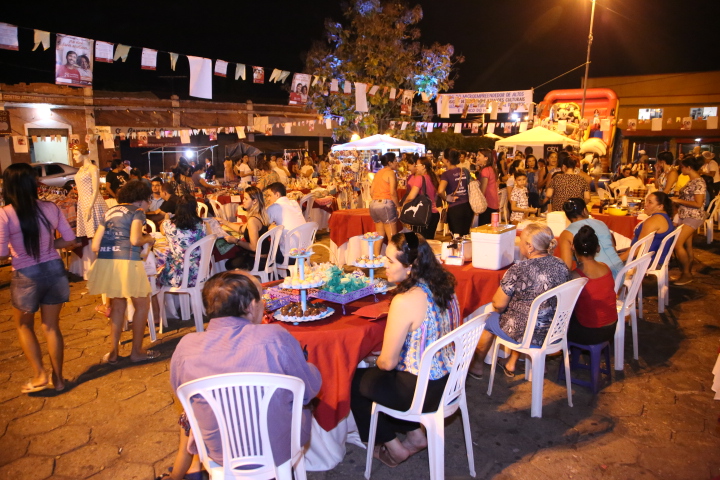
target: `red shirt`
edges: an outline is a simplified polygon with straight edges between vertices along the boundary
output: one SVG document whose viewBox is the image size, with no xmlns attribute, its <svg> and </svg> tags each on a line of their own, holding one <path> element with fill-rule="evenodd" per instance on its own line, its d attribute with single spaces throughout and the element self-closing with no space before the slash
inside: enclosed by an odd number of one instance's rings
<svg viewBox="0 0 720 480">
<path fill-rule="evenodd" d="M 612 275 L 612 271 L 609 270 L 607 274 L 601 277 L 594 279 L 590 279 L 581 292 L 575 306 L 574 313 L 580 324 L 588 328 L 597 328 L 613 324 L 617 321 L 616 295 L 614 289 L 615 283 Z M 583 277 L 587 278 L 579 268 L 574 271 Z"/>
</svg>

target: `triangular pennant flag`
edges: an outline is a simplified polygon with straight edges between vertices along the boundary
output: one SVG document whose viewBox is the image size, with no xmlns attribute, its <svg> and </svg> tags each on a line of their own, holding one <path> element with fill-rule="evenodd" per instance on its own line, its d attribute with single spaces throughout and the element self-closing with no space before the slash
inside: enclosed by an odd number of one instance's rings
<svg viewBox="0 0 720 480">
<path fill-rule="evenodd" d="M 175 71 L 178 57 L 179 55 L 176 53 L 169 52 L 170 58 L 171 68 L 174 72 Z"/>
<path fill-rule="evenodd" d="M 224 77 L 226 77 L 228 64 L 226 61 L 220 60 L 219 59 L 215 61 L 214 75 Z"/>
<path fill-rule="evenodd" d="M 287 79 L 290 73 L 289 71 L 282 71 L 280 75 L 278 80 L 282 83 L 284 83 Z"/>
<path fill-rule="evenodd" d="M 36 135 L 32 135 L 34 136 L 31 136 L 33 143 L 34 143 L 38 142 L 38 137 Z"/>
<path fill-rule="evenodd" d="M 269 79 L 269 82 L 276 83 L 279 78 L 281 71 L 282 70 L 277 69 L 273 69 L 273 70 Z"/>
<path fill-rule="evenodd" d="M 244 127 L 236 127 L 236 131 L 238 138 L 239 139 L 241 140 L 246 138 L 245 131 Z"/>
<path fill-rule="evenodd" d="M 118 44 L 115 49 L 115 54 L 113 58 L 115 62 L 116 61 L 121 58 L 124 63 L 127 59 L 127 58 L 130 48 L 130 46 L 122 45 L 123 44 Z"/>
<path fill-rule="evenodd" d="M 34 29 L 34 46 L 32 51 L 35 51 L 42 42 L 43 50 L 47 50 L 50 46 L 50 33 L 45 31 Z"/>
<path fill-rule="evenodd" d="M 311 85 L 311 87 L 316 85 L 318 81 L 319 77 L 320 76 L 314 75 L 313 74 L 313 79 Z"/>
<path fill-rule="evenodd" d="M 142 49 L 141 65 L 141 69 L 148 70 L 156 70 L 157 56 L 157 50 L 145 48 Z"/>
<path fill-rule="evenodd" d="M 239 63 L 237 64 L 236 65 L 235 76 L 235 80 L 237 80 L 241 77 L 244 80 L 246 80 L 246 68 L 245 64 L 241 64 Z"/>
</svg>

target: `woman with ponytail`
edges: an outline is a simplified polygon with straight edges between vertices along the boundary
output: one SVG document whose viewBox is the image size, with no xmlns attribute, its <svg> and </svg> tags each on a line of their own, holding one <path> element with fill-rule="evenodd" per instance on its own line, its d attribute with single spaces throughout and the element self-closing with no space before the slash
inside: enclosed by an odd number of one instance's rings
<svg viewBox="0 0 720 480">
<path fill-rule="evenodd" d="M 576 268 L 572 274 L 572 278 L 587 278 L 588 282 L 582 290 L 575 306 L 568 332 L 568 341 L 584 345 L 591 345 L 613 340 L 616 328 L 617 318 L 615 283 L 611 270 L 606 264 L 597 261 L 596 257 L 600 249 L 599 240 L 593 228 L 587 225 L 580 228 L 573 238 L 573 250 L 578 263 Z"/>
<path fill-rule="evenodd" d="M 32 393 L 51 387 L 61 392 L 65 387 L 62 373 L 64 350 L 64 342 L 59 326 L 59 318 L 62 305 L 69 300 L 69 284 L 63 263 L 56 250 L 75 245 L 75 234 L 56 204 L 38 200 L 36 175 L 34 170 L 29 164 L 13 164 L 6 169 L 3 176 L 5 206 L 0 209 L 0 258 L 12 257 L 12 277 L 10 285 L 10 293 L 13 315 L 21 347 L 33 370 L 33 377 L 21 388 L 21 393 Z M 53 374 L 49 378 L 43 366 L 42 353 L 34 328 L 34 317 L 39 308 L 41 314 L 42 324 Z M 61 238 L 55 238 L 55 231 L 60 232 Z"/>
<path fill-rule="evenodd" d="M 545 225 L 531 223 L 523 229 L 520 238 L 520 253 L 525 259 L 512 265 L 504 275 L 492 301 L 495 312 L 489 316 L 479 342 L 469 374 L 472 378 L 481 379 L 484 359 L 489 351 L 495 336 L 520 344 L 524 336 L 532 303 L 539 295 L 568 281 L 571 274 L 562 260 L 552 255 L 557 243 L 551 229 Z M 541 305 L 531 343 L 535 346 L 542 346 L 555 313 L 556 299 L 551 299 Z M 505 364 L 499 364 L 507 377 L 514 377 L 516 364 L 520 354 L 514 350 Z"/>
</svg>

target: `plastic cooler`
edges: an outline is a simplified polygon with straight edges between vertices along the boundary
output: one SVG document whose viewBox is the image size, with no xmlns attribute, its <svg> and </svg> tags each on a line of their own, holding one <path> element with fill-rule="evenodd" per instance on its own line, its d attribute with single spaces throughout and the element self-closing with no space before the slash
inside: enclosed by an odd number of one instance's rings
<svg viewBox="0 0 720 480">
<path fill-rule="evenodd" d="M 472 253 L 472 267 L 490 270 L 499 270 L 513 263 L 514 259 L 514 251 L 516 232 L 516 225 L 500 225 L 494 228 L 489 224 L 471 229 Z"/>
</svg>

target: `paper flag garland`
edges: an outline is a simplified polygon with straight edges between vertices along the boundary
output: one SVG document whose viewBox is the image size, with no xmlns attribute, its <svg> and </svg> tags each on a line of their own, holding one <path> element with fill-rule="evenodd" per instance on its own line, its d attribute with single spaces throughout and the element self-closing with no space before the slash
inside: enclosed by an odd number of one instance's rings
<svg viewBox="0 0 720 480">
<path fill-rule="evenodd" d="M 269 82 L 276 83 L 279 79 L 279 75 L 280 77 L 281 70 L 277 69 L 273 69 L 273 70 L 269 79 Z"/>
<path fill-rule="evenodd" d="M 396 99 L 396 95 L 397 91 L 396 88 L 390 88 L 390 93 L 389 98 L 390 100 L 394 100 Z"/>
<path fill-rule="evenodd" d="M 344 94 L 349 95 L 352 93 L 352 86 L 351 82 L 346 80 L 344 83 Z"/>
<path fill-rule="evenodd" d="M 461 133 L 462 125 L 462 123 L 455 123 L 454 128 L 454 133 L 458 133 L 457 134 Z"/>
<path fill-rule="evenodd" d="M 254 66 L 252 67 L 253 73 L 253 83 L 260 84 L 261 84 L 265 83 L 264 72 L 264 68 L 262 67 Z"/>
<path fill-rule="evenodd" d="M 188 130 L 180 130 L 180 135 L 181 143 L 184 144 L 188 144 L 191 142 L 190 137 L 190 131 Z"/>
<path fill-rule="evenodd" d="M 188 56 L 188 60 L 190 64 L 190 90 L 189 95 L 201 98 L 212 99 L 212 61 L 209 59 L 200 57 Z"/>
<path fill-rule="evenodd" d="M 113 52 L 114 44 L 100 41 L 95 41 L 95 61 L 100 62 L 109 63 L 113 63 Z"/>
<path fill-rule="evenodd" d="M 290 135 L 292 133 L 291 130 L 292 126 L 290 122 L 284 124 L 284 132 L 286 135 Z"/>
<path fill-rule="evenodd" d="M 0 49 L 12 50 L 19 51 L 18 34 L 18 27 L 14 25 L 9 24 L 0 22 Z"/>
<path fill-rule="evenodd" d="M 157 50 L 149 49 L 144 47 L 142 50 L 141 64 L 141 68 L 145 70 L 156 70 L 157 54 Z"/>
<path fill-rule="evenodd" d="M 366 94 L 366 90 L 367 84 L 359 82 L 355 82 L 355 99 L 356 103 L 355 107 L 355 111 L 360 112 L 368 112 L 367 98 Z M 346 82 L 346 84 L 350 82 Z"/>
<path fill-rule="evenodd" d="M 406 121 L 402 122 L 401 126 L 401 130 L 405 130 L 407 127 L 408 123 L 409 122 Z"/>
<path fill-rule="evenodd" d="M 332 120 L 329 118 L 325 120 L 325 125 L 326 129 L 332 129 Z"/>
<path fill-rule="evenodd" d="M 651 121 L 651 131 L 662 131 L 662 118 L 653 118 Z"/>
<path fill-rule="evenodd" d="M 228 62 L 219 59 L 215 61 L 214 75 L 222 77 L 226 77 L 227 73 Z"/>
<path fill-rule="evenodd" d="M 336 79 L 332 79 L 330 85 L 330 91 L 333 92 L 338 92 L 338 80 Z"/>
<path fill-rule="evenodd" d="M 244 80 L 246 80 L 246 68 L 245 64 L 238 64 L 240 63 L 236 64 L 235 76 L 235 80 L 237 80 L 241 77 Z"/>
<path fill-rule="evenodd" d="M 170 58 L 171 68 L 172 71 L 175 71 L 176 69 L 177 60 L 179 55 L 176 53 L 174 53 L 170 52 L 169 54 Z"/>
<path fill-rule="evenodd" d="M 43 50 L 47 50 L 50 45 L 50 33 L 45 31 L 35 29 L 34 32 L 34 46 L 32 51 L 35 51 L 42 42 Z"/>
<path fill-rule="evenodd" d="M 718 117 L 716 116 L 708 116 L 706 122 L 706 128 L 709 129 L 718 129 Z"/>
<path fill-rule="evenodd" d="M 246 138 L 245 131 L 244 127 L 236 127 L 236 131 L 238 138 L 239 139 L 241 140 Z"/>
<path fill-rule="evenodd" d="M 123 44 L 118 44 L 115 50 L 115 54 L 113 58 L 115 62 L 116 61 L 121 58 L 124 63 L 127 59 L 127 58 L 130 48 L 130 46 L 122 45 Z"/>
<path fill-rule="evenodd" d="M 379 86 L 375 85 L 373 85 L 370 89 L 368 93 L 369 93 L 369 95 L 373 96 L 378 92 L 379 88 Z"/>
<path fill-rule="evenodd" d="M 427 123 L 426 126 L 426 132 L 429 133 L 433 132 L 434 127 L 434 123 Z"/>
</svg>

